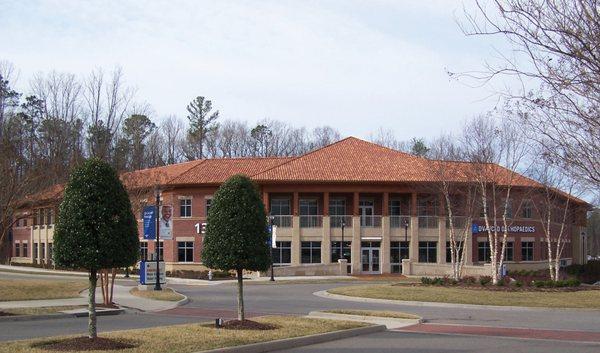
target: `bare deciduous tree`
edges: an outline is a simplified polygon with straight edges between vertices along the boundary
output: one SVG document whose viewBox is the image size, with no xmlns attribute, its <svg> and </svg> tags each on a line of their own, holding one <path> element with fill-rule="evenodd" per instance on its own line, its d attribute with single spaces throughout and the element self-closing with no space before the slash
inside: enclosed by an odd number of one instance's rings
<svg viewBox="0 0 600 353">
<path fill-rule="evenodd" d="M 503 52 L 499 63 L 486 65 L 483 71 L 461 74 L 487 83 L 499 76 L 517 78 L 522 85 L 520 92 L 503 92 L 508 98 L 517 100 L 528 113 L 518 117 L 525 128 L 536 132 L 532 136 L 555 161 L 574 175 L 578 175 L 597 195 L 600 189 L 600 58 L 597 51 L 600 46 L 600 8 L 595 0 L 494 0 L 490 2 L 476 1 L 475 11 L 465 11 L 466 21 L 460 26 L 467 35 L 504 37 L 512 49 L 511 54 Z"/>
<path fill-rule="evenodd" d="M 467 123 L 463 131 L 462 142 L 466 159 L 472 163 L 471 173 L 468 177 L 477 183 L 481 208 L 489 243 L 493 283 L 497 284 L 504 259 L 509 226 L 510 213 L 514 212 L 512 206 L 513 202 L 513 188 L 519 176 L 516 172 L 521 165 L 528 150 L 519 129 L 508 119 L 496 120 L 493 116 L 480 116 Z"/>
</svg>

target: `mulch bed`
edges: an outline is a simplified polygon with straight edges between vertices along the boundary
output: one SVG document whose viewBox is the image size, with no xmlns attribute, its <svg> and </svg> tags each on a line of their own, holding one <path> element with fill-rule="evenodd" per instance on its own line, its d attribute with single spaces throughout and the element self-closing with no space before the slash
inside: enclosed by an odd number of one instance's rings
<svg viewBox="0 0 600 353">
<path fill-rule="evenodd" d="M 119 350 L 137 347 L 135 344 L 120 341 L 112 339 L 104 338 L 99 337 L 95 339 L 91 339 L 87 337 L 76 337 L 42 344 L 34 345 L 34 347 L 53 351 L 81 351 L 104 350 Z"/>
<path fill-rule="evenodd" d="M 0 316 L 14 316 L 16 315 L 8 312 L 6 312 L 0 311 Z"/>
<path fill-rule="evenodd" d="M 222 328 L 226 329 L 237 330 L 272 330 L 278 328 L 276 325 L 260 323 L 255 321 L 249 320 L 241 320 L 243 321 L 237 320 L 231 320 L 224 323 L 223 324 Z"/>
<path fill-rule="evenodd" d="M 463 284 L 451 285 L 434 285 L 412 284 L 399 283 L 393 285 L 396 286 L 428 287 L 453 288 L 487 291 L 510 292 L 572 292 L 594 290 L 600 290 L 600 287 L 584 286 L 584 285 L 577 287 L 552 287 L 554 288 L 527 286 L 519 287 L 506 285 L 504 286 L 498 286 L 490 284 L 485 286 L 477 285 L 467 285 Z"/>
</svg>

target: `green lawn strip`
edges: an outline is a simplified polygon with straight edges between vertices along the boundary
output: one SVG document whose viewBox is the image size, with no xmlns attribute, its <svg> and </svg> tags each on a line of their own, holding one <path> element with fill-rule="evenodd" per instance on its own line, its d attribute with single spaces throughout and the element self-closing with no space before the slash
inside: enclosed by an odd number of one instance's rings
<svg viewBox="0 0 600 353">
<path fill-rule="evenodd" d="M 54 306 L 50 307 L 28 307 L 5 309 L 0 309 L 0 311 L 14 315 L 32 315 L 30 316 L 40 315 L 53 314 L 68 310 L 83 308 L 87 309 L 87 306 Z"/>
<path fill-rule="evenodd" d="M 269 316 L 258 318 L 253 318 L 252 320 L 275 325 L 279 328 L 272 330 L 233 330 L 217 329 L 201 324 L 191 324 L 168 326 L 157 328 L 117 331 L 108 333 L 100 333 L 99 337 L 110 338 L 125 342 L 137 344 L 135 348 L 124 350 L 128 353 L 185 353 L 254 343 L 342 330 L 367 326 L 363 323 L 332 320 L 313 319 L 298 317 Z M 0 347 L 0 353 L 42 353 L 47 351 L 32 345 L 59 340 L 67 336 L 50 338 L 4 342 Z M 69 351 L 75 353 L 80 351 Z"/>
<path fill-rule="evenodd" d="M 350 278 L 343 277 L 339 278 L 331 279 L 304 279 L 300 280 L 286 279 L 279 279 L 278 280 L 276 276 L 275 281 L 255 281 L 249 280 L 251 281 L 244 282 L 244 285 L 248 284 L 249 285 L 262 285 L 293 284 L 329 284 L 339 282 L 351 282 L 360 281 L 359 279 L 350 277 Z M 231 283 L 237 285 L 235 281 Z"/>
<path fill-rule="evenodd" d="M 516 291 L 512 292 L 445 287 L 432 286 L 386 285 L 366 285 L 362 286 L 340 287 L 328 290 L 329 293 L 358 297 L 411 301 L 434 302 L 466 304 L 536 307 L 565 308 L 600 308 L 600 290 L 586 290 L 570 292 L 527 292 Z"/>
<path fill-rule="evenodd" d="M 50 299 L 78 298 L 80 291 L 87 288 L 88 284 L 87 280 L 67 280 L 57 279 L 53 280 L 25 279 L 0 279 L 0 301 L 14 301 L 27 300 Z"/>
<path fill-rule="evenodd" d="M 169 301 L 177 301 L 181 300 L 185 298 L 184 296 L 176 292 L 170 288 L 164 288 L 160 291 L 148 290 L 141 290 L 141 291 L 134 287 L 129 291 L 132 295 L 148 299 L 156 300 Z"/>
<path fill-rule="evenodd" d="M 406 319 L 422 319 L 419 316 L 411 314 L 401 312 L 391 311 L 364 310 L 346 309 L 335 309 L 331 310 L 325 310 L 321 312 L 330 313 L 348 315 L 366 316 L 379 317 L 389 318 Z"/>
</svg>

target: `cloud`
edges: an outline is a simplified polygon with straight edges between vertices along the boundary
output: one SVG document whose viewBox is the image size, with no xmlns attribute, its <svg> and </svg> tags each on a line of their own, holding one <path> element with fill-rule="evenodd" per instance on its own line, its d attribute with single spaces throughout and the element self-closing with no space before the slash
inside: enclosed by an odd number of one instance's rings
<svg viewBox="0 0 600 353">
<path fill-rule="evenodd" d="M 209 96 L 225 117 L 253 121 L 267 117 L 310 127 L 326 124 L 339 128 L 343 133 L 364 136 L 382 126 L 394 129 L 401 137 L 438 135 L 440 129 L 453 129 L 464 118 L 485 108 L 490 102 L 479 102 L 488 92 L 474 90 L 450 81 L 445 73 L 445 67 L 471 67 L 479 64 L 487 46 L 471 42 L 460 33 L 451 14 L 458 4 L 445 1 L 420 2 L 278 1 L 150 1 L 146 2 L 112 1 L 85 2 L 42 1 L 9 3 L 1 16 L 0 45 L 6 58 L 20 68 L 24 77 L 38 71 L 58 70 L 85 74 L 95 67 L 122 66 L 129 82 L 137 87 L 140 98 L 151 103 L 159 115 L 176 114 L 183 117 L 186 104 L 196 95 Z"/>
</svg>

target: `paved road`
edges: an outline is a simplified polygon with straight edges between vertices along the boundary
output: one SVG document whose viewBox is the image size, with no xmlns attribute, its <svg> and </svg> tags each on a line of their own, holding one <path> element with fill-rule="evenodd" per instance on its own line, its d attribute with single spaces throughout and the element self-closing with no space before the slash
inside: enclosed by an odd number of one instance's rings
<svg viewBox="0 0 600 353">
<path fill-rule="evenodd" d="M 484 308 L 470 309 L 446 307 L 429 307 L 410 305 L 386 304 L 344 301 L 314 296 L 314 292 L 339 286 L 357 285 L 362 283 L 335 283 L 295 284 L 246 284 L 245 289 L 245 302 L 248 316 L 271 314 L 285 314 L 302 315 L 314 310 L 344 308 L 395 310 L 416 314 L 425 318 L 430 326 L 410 332 L 386 332 L 291 350 L 289 352 L 400 352 L 404 351 L 419 352 L 458 351 L 497 352 L 515 351 L 598 352 L 600 348 L 599 344 L 575 343 L 559 340 L 530 340 L 502 337 L 484 336 L 477 332 L 475 336 L 457 332 L 450 336 L 431 329 L 449 324 L 459 328 L 469 325 L 491 327 L 497 331 L 508 332 L 507 336 L 512 337 L 518 335 L 505 328 L 520 328 L 554 330 L 553 338 L 565 333 L 555 330 L 569 330 L 582 331 L 578 337 L 585 337 L 586 332 L 596 338 L 600 332 L 600 311 L 568 310 L 515 310 Z M 100 332 L 212 320 L 216 317 L 230 318 L 235 317 L 236 299 L 236 288 L 233 283 L 214 286 L 173 285 L 175 289 L 189 297 L 191 302 L 182 307 L 158 313 L 133 313 L 98 318 Z M 0 340 L 7 340 L 65 334 L 86 333 L 87 318 L 70 319 L 17 322 L 0 322 Z M 7 276 L 0 272 L 0 278 Z M 11 274 L 11 278 L 19 277 Z"/>
<path fill-rule="evenodd" d="M 592 352 L 597 353 L 600 349 L 598 344 L 579 343 L 562 341 L 502 338 L 482 336 L 445 335 L 414 333 L 405 333 L 389 331 L 372 334 L 314 345 L 288 349 L 278 353 L 362 353 L 366 352 L 389 353 L 395 353 L 408 352 L 412 353 L 447 352 L 451 353 L 466 352 L 503 353 L 509 352 L 513 353 L 520 352 L 536 353 L 563 352 L 575 353 Z"/>
<path fill-rule="evenodd" d="M 508 327 L 523 327 L 545 329 L 581 330 L 600 332 L 600 311 L 568 310 L 529 311 L 479 308 L 475 309 L 430 307 L 392 304 L 379 304 L 345 301 L 317 297 L 312 294 L 320 290 L 341 286 L 355 285 L 347 283 L 309 284 L 283 284 L 279 285 L 261 284 L 252 284 L 244 287 L 246 310 L 257 313 L 263 313 L 306 314 L 311 311 L 322 309 L 351 308 L 393 310 L 416 314 L 425 318 L 428 322 L 436 323 L 476 325 Z M 221 309 L 226 310 L 236 309 L 236 288 L 233 284 L 205 287 L 175 286 L 177 290 L 189 297 L 191 302 L 183 308 Z"/>
</svg>

